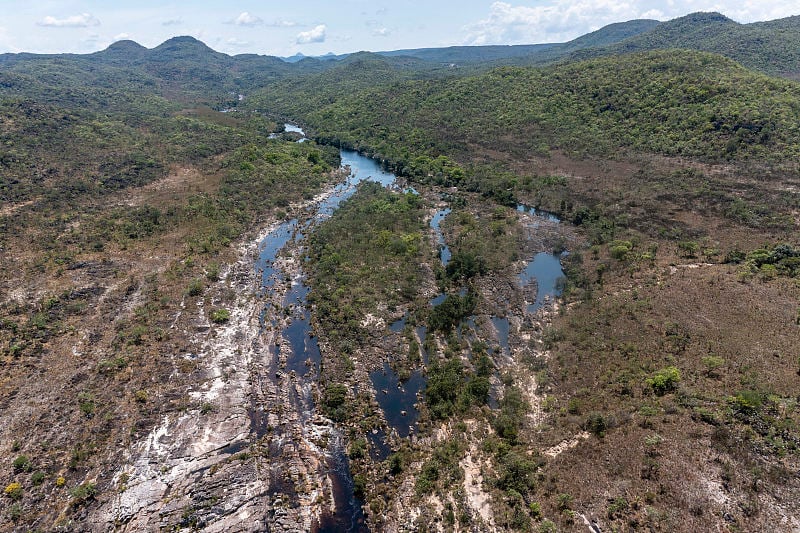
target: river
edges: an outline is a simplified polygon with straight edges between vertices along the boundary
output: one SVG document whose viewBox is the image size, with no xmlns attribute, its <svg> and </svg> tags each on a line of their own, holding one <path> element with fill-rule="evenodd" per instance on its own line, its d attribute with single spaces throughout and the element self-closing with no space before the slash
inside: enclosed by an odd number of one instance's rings
<svg viewBox="0 0 800 533">
<path fill-rule="evenodd" d="M 319 415 L 314 400 L 322 354 L 311 327 L 311 316 L 307 301 L 309 290 L 302 267 L 305 260 L 305 236 L 356 191 L 357 184 L 368 179 L 399 189 L 396 176 L 381 169 L 378 162 L 343 149 L 340 161 L 352 171 L 347 179 L 307 206 L 301 216 L 277 223 L 257 241 L 241 244 L 239 259 L 228 268 L 219 282 L 236 293 L 229 323 L 209 328 L 205 309 L 199 306 L 196 321 L 205 333 L 196 351 L 176 355 L 176 360 L 196 368 L 193 383 L 184 395 L 188 407 L 167 413 L 149 432 L 137 436 L 112 481 L 121 489 L 99 505 L 87 520 L 97 530 L 150 531 L 194 522 L 215 531 L 283 530 L 368 532 L 361 501 L 356 498 L 343 436 L 334 423 Z M 401 438 L 412 433 L 418 414 L 413 405 L 425 388 L 425 373 L 419 368 L 402 383 L 387 364 L 372 376 L 379 401 L 391 431 Z M 425 325 L 397 321 L 386 334 L 414 333 L 419 340 L 424 363 L 428 362 Z M 390 433 L 381 429 L 370 435 L 370 455 L 378 462 L 388 457 Z M 449 211 L 440 208 L 430 223 L 439 244 L 443 266 L 450 256 L 439 226 Z M 521 275 L 520 284 L 536 276 L 540 291 L 550 293 L 535 257 L 529 273 Z M 556 257 L 544 267 L 561 272 Z M 477 332 L 474 321 L 465 321 L 466 327 Z M 441 303 L 442 295 L 430 303 Z"/>
<path fill-rule="evenodd" d="M 294 399 L 296 409 L 309 417 L 316 410 L 311 393 L 312 386 L 319 377 L 321 354 L 316 338 L 312 334 L 310 312 L 307 305 L 307 295 L 311 289 L 305 284 L 305 275 L 293 276 L 276 268 L 276 261 L 290 243 L 295 245 L 288 250 L 302 258 L 303 239 L 313 225 L 332 215 L 339 205 L 354 194 L 358 184 L 366 180 L 376 181 L 385 186 L 395 186 L 397 179 L 395 175 L 381 169 L 378 163 L 353 151 L 341 150 L 341 166 L 351 170 L 348 179 L 334 187 L 331 193 L 309 208 L 304 217 L 307 222 L 301 224 L 298 218 L 285 221 L 265 236 L 260 245 L 258 259 L 255 266 L 261 275 L 263 293 L 266 300 L 270 300 L 271 291 L 283 291 L 283 283 L 291 282 L 291 287 L 283 301 L 284 307 L 290 309 L 292 320 L 281 332 L 281 337 L 288 342 L 288 346 L 280 344 L 274 354 L 275 363 L 279 365 L 283 360 L 286 372 L 294 372 L 300 381 L 298 389 L 309 393 L 296 395 Z M 354 483 L 350 473 L 349 464 L 342 435 L 334 428 L 326 451 L 327 471 L 333 490 L 336 512 L 323 514 L 317 526 L 319 532 L 356 532 L 369 531 L 364 521 L 361 501 L 354 496 Z M 286 123 L 285 131 L 304 134 L 302 128 Z M 281 350 L 287 349 L 285 360 L 281 358 Z"/>
<path fill-rule="evenodd" d="M 280 337 L 287 342 L 278 345 L 273 354 L 273 362 L 298 377 L 299 385 L 296 390 L 305 392 L 293 395 L 294 406 L 307 422 L 316 410 L 311 392 L 319 374 L 321 354 L 316 338 L 312 335 L 310 311 L 306 300 L 310 289 L 306 284 L 304 274 L 289 273 L 276 266 L 280 254 L 292 253 L 299 262 L 303 256 L 303 240 L 313 225 L 332 215 L 339 205 L 354 194 L 359 183 L 366 180 L 376 181 L 386 187 L 395 187 L 398 181 L 395 175 L 382 169 L 376 161 L 349 150 L 341 150 L 341 166 L 350 168 L 350 175 L 346 181 L 335 186 L 331 192 L 309 208 L 303 217 L 303 223 L 297 218 L 285 221 L 264 237 L 260 244 L 256 268 L 261 276 L 261 287 L 266 301 L 278 291 L 283 295 L 283 306 L 290 311 L 291 322 L 281 330 Z M 333 427 L 326 452 L 327 474 L 332 484 L 336 513 L 322 514 L 316 530 L 323 533 L 338 531 L 359 532 L 367 531 L 361 501 L 354 496 L 354 486 L 342 435 Z M 425 386 L 425 378 L 421 370 L 416 370 L 407 381 L 401 382 L 389 364 L 371 374 L 373 385 L 378 392 L 376 397 L 388 423 L 401 437 L 406 437 L 415 425 L 418 413 L 413 405 Z M 536 279 L 538 287 L 536 302 L 528 306 L 528 312 L 535 312 L 544 302 L 546 297 L 558 296 L 557 280 L 563 275 L 558 258 L 549 254 L 537 254 L 520 275 L 520 284 L 525 285 Z M 437 210 L 429 224 L 436 235 L 442 265 L 446 267 L 451 255 L 441 230 L 441 223 L 450 212 L 449 207 Z M 376 459 L 383 459 L 388 452 L 382 431 L 370 438 Z M 508 353 L 508 320 L 494 317 L 493 324 L 500 332 L 501 349 Z M 404 318 L 391 325 L 390 330 L 398 334 L 406 326 Z M 286 123 L 284 131 L 304 134 L 302 128 Z M 519 211 L 539 216 L 551 216 L 520 206 Z M 431 305 L 437 305 L 445 298 L 444 293 L 431 301 Z M 424 330 L 420 335 L 420 342 L 424 342 Z M 289 291 L 284 288 L 287 283 L 291 284 Z M 266 309 L 262 317 L 270 316 Z"/>
</svg>

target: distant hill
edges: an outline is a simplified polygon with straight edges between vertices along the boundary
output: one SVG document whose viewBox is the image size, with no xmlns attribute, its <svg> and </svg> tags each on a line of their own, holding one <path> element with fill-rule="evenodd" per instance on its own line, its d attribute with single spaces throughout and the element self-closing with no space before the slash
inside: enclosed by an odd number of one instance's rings
<svg viewBox="0 0 800 533">
<path fill-rule="evenodd" d="M 373 52 L 384 57 L 410 57 L 433 63 L 460 66 L 483 64 L 527 63 L 533 60 L 537 62 L 549 62 L 577 51 L 616 43 L 647 31 L 658 25 L 659 21 L 643 19 L 611 24 L 600 29 L 565 43 L 550 43 L 515 45 L 487 45 L 405 49 Z M 327 55 L 313 57 L 319 60 L 342 60 L 353 54 Z M 281 58 L 288 63 L 297 63 L 308 57 L 299 53 L 293 56 Z"/>
<path fill-rule="evenodd" d="M 565 56 L 576 51 L 616 43 L 647 31 L 658 25 L 659 21 L 643 19 L 611 24 L 600 29 L 565 43 L 553 43 L 518 45 L 453 46 L 441 48 L 425 48 L 375 52 L 386 57 L 407 56 L 438 63 L 461 65 L 470 65 L 478 63 L 489 63 L 498 64 L 528 62 L 533 60 L 540 62 L 548 62 Z"/>
<path fill-rule="evenodd" d="M 368 52 L 359 52 L 335 61 L 328 61 L 306 57 L 294 65 L 300 66 L 307 65 L 305 74 L 288 76 L 262 87 L 254 92 L 248 99 L 247 106 L 259 109 L 268 109 L 272 112 L 287 117 L 299 118 L 311 110 L 317 110 L 344 97 L 372 88 L 389 86 L 399 82 L 415 79 L 437 78 L 450 73 L 452 70 L 424 60 L 406 56 L 385 56 Z"/>
<path fill-rule="evenodd" d="M 796 78 L 800 77 L 800 15 L 766 22 L 740 24 L 718 13 L 694 13 L 687 16 L 661 23 L 647 31 L 610 45 L 593 49 L 576 50 L 568 59 L 575 59 L 661 49 L 680 48 L 718 53 L 734 60 L 749 68 L 770 74 Z"/>
<path fill-rule="evenodd" d="M 400 56 L 414 57 L 422 60 L 441 63 L 453 63 L 458 64 L 495 61 L 520 57 L 526 57 L 549 49 L 558 45 L 548 44 L 534 44 L 532 45 L 500 45 L 478 46 L 456 46 L 440 48 L 426 48 L 376 52 L 380 55 L 389 57 Z"/>
<path fill-rule="evenodd" d="M 173 37 L 151 50 L 129 40 L 115 42 L 103 51 L 90 54 L 0 54 L 0 94 L 35 96 L 44 102 L 59 100 L 62 104 L 70 100 L 80 105 L 123 105 L 124 100 L 96 90 L 102 88 L 117 92 L 121 86 L 128 90 L 157 93 L 171 97 L 179 94 L 223 107 L 236 103 L 238 94 L 254 95 L 262 101 L 262 108 L 282 109 L 298 116 L 304 106 L 313 109 L 346 93 L 371 86 L 391 84 L 403 80 L 471 76 L 501 65 L 537 66 L 645 51 L 681 48 L 717 53 L 753 69 L 772 75 L 800 78 L 800 16 L 749 24 L 739 24 L 718 13 L 696 13 L 670 21 L 636 20 L 612 24 L 566 43 L 507 46 L 459 46 L 307 57 L 300 54 L 286 59 L 247 53 L 233 56 L 218 52 L 191 36 Z M 288 105 L 267 106 L 266 94 L 271 94 Z"/>
<path fill-rule="evenodd" d="M 599 48 L 618 43 L 652 30 L 660 25 L 659 21 L 647 19 L 638 19 L 607 25 L 595 31 L 581 36 L 568 42 L 552 45 L 536 51 L 528 56 L 519 56 L 511 63 L 518 64 L 546 64 L 554 62 L 580 52 Z"/>
</svg>

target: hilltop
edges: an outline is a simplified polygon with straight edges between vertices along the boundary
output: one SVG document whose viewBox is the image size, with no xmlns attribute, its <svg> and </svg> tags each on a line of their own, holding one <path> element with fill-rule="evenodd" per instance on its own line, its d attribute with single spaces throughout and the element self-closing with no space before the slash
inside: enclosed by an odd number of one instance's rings
<svg viewBox="0 0 800 533">
<path fill-rule="evenodd" d="M 661 23 L 647 31 L 603 48 L 579 52 L 575 57 L 587 57 L 595 55 L 610 55 L 660 49 L 689 49 L 717 53 L 730 58 L 749 68 L 770 74 L 795 78 L 800 76 L 800 15 L 771 21 L 740 24 L 718 13 L 695 13 L 676 19 Z"/>
</svg>

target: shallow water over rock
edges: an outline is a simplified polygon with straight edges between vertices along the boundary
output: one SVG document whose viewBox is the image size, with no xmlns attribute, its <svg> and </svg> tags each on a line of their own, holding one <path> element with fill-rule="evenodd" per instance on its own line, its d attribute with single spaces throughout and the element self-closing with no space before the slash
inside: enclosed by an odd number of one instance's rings
<svg viewBox="0 0 800 533">
<path fill-rule="evenodd" d="M 374 371 L 370 375 L 373 385 L 376 390 L 378 403 L 383 411 L 388 424 L 396 431 L 400 437 L 407 437 L 416 423 L 419 413 L 415 406 L 419 395 L 424 387 L 426 380 L 420 369 L 413 371 L 407 380 L 402 381 L 396 372 L 391 368 L 389 364 L 385 363 L 383 369 Z"/>
</svg>

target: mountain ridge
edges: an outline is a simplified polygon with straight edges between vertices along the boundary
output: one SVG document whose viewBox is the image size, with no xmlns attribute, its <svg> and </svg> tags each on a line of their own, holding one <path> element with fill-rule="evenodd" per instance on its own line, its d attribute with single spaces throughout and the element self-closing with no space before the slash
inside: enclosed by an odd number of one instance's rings
<svg viewBox="0 0 800 533">
<path fill-rule="evenodd" d="M 607 46 L 579 51 L 569 56 L 567 60 L 582 59 L 596 56 L 638 52 L 658 49 L 681 48 L 716 53 L 735 60 L 748 68 L 769 74 L 793 78 L 800 76 L 800 16 L 787 17 L 770 21 L 741 24 L 717 12 L 698 12 L 664 22 L 643 33 Z"/>
</svg>

